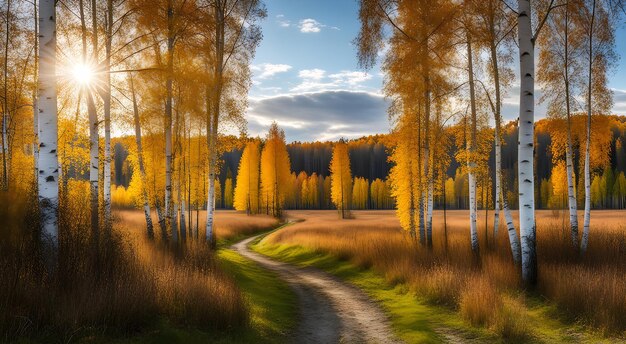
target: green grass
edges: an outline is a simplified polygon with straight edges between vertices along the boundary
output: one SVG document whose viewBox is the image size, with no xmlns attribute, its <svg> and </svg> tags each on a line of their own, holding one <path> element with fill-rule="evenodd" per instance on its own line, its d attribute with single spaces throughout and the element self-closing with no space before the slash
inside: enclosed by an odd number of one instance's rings
<svg viewBox="0 0 626 344">
<path fill-rule="evenodd" d="M 299 246 L 273 245 L 258 240 L 251 245 L 255 251 L 281 261 L 302 266 L 314 266 L 330 273 L 358 287 L 375 300 L 379 302 L 390 317 L 393 330 L 400 338 L 408 343 L 439 343 L 443 341 L 446 334 L 464 340 L 472 339 L 483 341 L 492 341 L 495 337 L 485 330 L 473 328 L 465 323 L 455 312 L 443 307 L 431 305 L 418 299 L 404 284 L 391 285 L 384 280 L 384 278 L 371 270 L 359 268 L 346 261 L 341 261 L 330 255 L 319 252 Z"/>
<path fill-rule="evenodd" d="M 464 342 L 470 341 L 494 343 L 507 342 L 488 329 L 473 327 L 460 316 L 454 309 L 430 304 L 414 294 L 405 284 L 390 285 L 381 275 L 369 269 L 362 269 L 347 261 L 341 260 L 326 253 L 295 245 L 271 245 L 259 239 L 252 243 L 252 247 L 255 251 L 281 261 L 301 266 L 314 266 L 332 274 L 358 287 L 379 302 L 390 318 L 392 327 L 399 338 L 408 343 L 417 343 Z M 527 342 L 540 343 L 611 343 L 610 339 L 603 338 L 600 334 L 586 329 L 582 325 L 569 322 L 560 315 L 554 306 L 536 297 L 526 297 L 526 303 L 528 320 L 533 331 Z"/>
</svg>

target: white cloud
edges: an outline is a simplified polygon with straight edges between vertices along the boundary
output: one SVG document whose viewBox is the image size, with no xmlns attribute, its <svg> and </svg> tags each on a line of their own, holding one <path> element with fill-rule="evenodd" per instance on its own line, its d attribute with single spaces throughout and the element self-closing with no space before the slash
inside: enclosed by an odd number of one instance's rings
<svg viewBox="0 0 626 344">
<path fill-rule="evenodd" d="M 285 64 L 279 64 L 263 63 L 265 64 L 255 65 L 251 66 L 251 69 L 255 72 L 259 72 L 258 77 L 260 79 L 266 79 L 275 75 L 276 74 L 286 72 L 290 70 L 292 66 Z"/>
<path fill-rule="evenodd" d="M 325 76 L 325 72 L 324 70 L 315 68 L 316 69 L 310 69 L 300 70 L 298 75 L 300 78 L 307 79 L 320 80 Z"/>
<path fill-rule="evenodd" d="M 316 20 L 311 18 L 307 18 L 300 21 L 299 24 L 300 32 L 305 33 L 316 33 L 320 32 L 322 27 L 326 26 L 322 24 Z"/>
<path fill-rule="evenodd" d="M 326 76 L 326 71 L 319 69 L 311 69 L 307 70 L 302 70 L 299 72 L 299 76 L 303 81 L 289 91 L 300 93 L 305 92 L 316 92 L 334 90 L 360 90 L 365 87 L 361 84 L 366 81 L 372 79 L 372 75 L 365 72 L 344 70 L 337 73 Z"/>
<path fill-rule="evenodd" d="M 358 71 L 345 71 L 345 70 L 338 73 L 329 75 L 330 78 L 339 82 L 349 84 L 347 85 L 355 86 L 363 82 L 371 79 L 373 77 L 369 73 Z"/>
</svg>

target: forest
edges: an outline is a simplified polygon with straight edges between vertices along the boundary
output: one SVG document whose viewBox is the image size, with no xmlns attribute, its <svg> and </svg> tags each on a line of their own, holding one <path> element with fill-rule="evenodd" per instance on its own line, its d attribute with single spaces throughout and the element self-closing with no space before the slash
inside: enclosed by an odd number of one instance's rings
<svg viewBox="0 0 626 344">
<path fill-rule="evenodd" d="M 337 15 L 342 28 L 307 17 L 292 23 L 275 9 L 301 10 L 274 0 L 2 0 L 0 7 L 0 107 L 1 111 L 0 220 L 0 342 L 191 343 L 307 343 L 620 342 L 626 337 L 626 116 L 618 111 L 614 73 L 625 67 L 620 62 L 626 4 L 620 0 L 357 0 L 350 4 L 321 1 L 308 9 Z M 309 142 L 292 135 L 297 124 L 277 117 L 260 120 L 263 133 L 251 133 L 254 105 L 267 98 L 251 96 L 278 72 L 288 73 L 290 65 L 261 75 L 257 57 L 269 48 L 289 57 L 289 43 L 264 47 L 278 27 L 316 36 L 320 56 L 337 45 L 319 32 L 350 33 L 341 43 L 352 48 L 349 60 L 360 70 L 327 75 L 335 82 L 324 86 L 322 69 L 302 69 L 295 74 L 325 87 L 337 87 L 341 73 L 369 81 L 377 74 L 381 84 L 374 94 L 385 101 L 390 130 Z M 347 113 L 342 128 L 362 120 L 343 103 L 337 111 Z M 352 93 L 370 94 L 354 80 L 345 83 Z M 504 122 L 505 107 L 514 107 L 518 119 Z M 295 98 L 297 86 L 281 96 Z M 308 97 L 335 89 L 304 92 Z"/>
<path fill-rule="evenodd" d="M 624 209 L 626 204 L 626 151 L 622 144 L 626 139 L 626 118 L 619 116 L 598 116 L 596 125 L 604 131 L 592 147 L 601 155 L 593 163 L 593 172 L 591 188 L 592 209 Z M 388 136 L 383 134 L 348 141 L 351 170 L 354 178 L 352 209 L 394 209 L 388 178 L 391 163 L 388 158 L 394 147 L 393 143 Z M 333 142 L 318 142 L 308 143 L 294 142 L 286 145 L 291 164 L 292 197 L 285 204 L 286 209 L 335 209 L 330 199 L 330 179 L 324 187 L 324 179 L 329 176 Z M 537 162 L 535 191 L 538 209 L 563 209 L 567 207 L 566 179 L 562 143 L 558 141 L 559 119 L 543 119 L 537 121 L 535 158 Z M 447 135 L 451 137 L 448 154 L 453 156 L 434 190 L 434 209 L 443 209 L 444 195 L 447 209 L 467 209 L 467 174 L 462 171 L 462 163 L 454 158 L 465 145 L 461 137 L 459 146 L 454 132 L 464 129 L 457 126 L 446 127 Z M 128 153 L 134 148 L 132 138 L 119 138 L 114 140 L 113 171 L 115 190 L 112 195 L 113 204 L 122 207 L 132 207 L 140 201 L 140 194 L 133 194 L 135 185 L 129 189 L 133 174 L 137 167 Z M 237 184 L 238 165 L 241 161 L 243 143 L 232 137 L 235 147 L 221 156 L 222 163 L 218 176 L 216 208 L 234 209 L 234 197 Z M 502 182 L 507 190 L 514 190 L 517 184 L 516 173 L 516 149 L 517 125 L 512 122 L 503 126 L 502 165 Z M 478 207 L 484 209 L 493 209 L 493 196 L 495 192 L 494 171 L 490 170 L 478 184 Z M 583 207 L 584 191 L 583 179 L 577 179 L 578 206 Z M 514 192 L 507 191 L 507 201 L 513 208 L 517 208 L 517 198 Z M 580 131 L 584 129 L 584 115 L 574 115 L 573 119 Z M 574 170 L 581 171 L 580 155 L 576 149 L 573 158 Z M 487 152 L 489 166 L 494 164 L 495 150 L 491 144 L 491 150 Z M 201 188 L 192 178 L 188 177 L 190 190 Z M 486 128 L 485 138 L 493 137 L 493 129 Z M 584 138 L 584 132 L 577 132 L 577 138 Z M 359 197 L 356 190 L 360 188 L 365 190 Z M 196 201 L 187 200 L 187 204 L 196 206 Z M 310 191 L 312 184 L 316 190 L 314 196 Z M 358 187 L 356 178 L 364 179 Z M 204 207 L 206 202 L 200 201 L 197 205 Z M 189 164 L 198 165 L 197 161 L 190 160 Z M 207 172 L 201 169 L 200 173 L 203 177 Z M 193 174 L 191 167 L 188 174 Z M 578 147 L 581 141 L 576 140 Z"/>
</svg>

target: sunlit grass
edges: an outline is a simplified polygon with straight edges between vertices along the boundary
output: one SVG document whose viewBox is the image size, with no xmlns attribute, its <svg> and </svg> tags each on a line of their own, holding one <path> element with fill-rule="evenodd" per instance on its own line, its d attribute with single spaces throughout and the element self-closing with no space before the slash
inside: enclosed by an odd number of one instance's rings
<svg viewBox="0 0 626 344">
<path fill-rule="evenodd" d="M 620 336 L 626 325 L 626 303 L 623 298 L 626 293 L 626 264 L 625 260 L 626 236 L 621 220 L 623 212 L 611 211 L 595 211 L 590 247 L 587 257 L 582 259 L 570 248 L 569 233 L 560 214 L 547 211 L 538 212 L 538 240 L 540 281 L 536 291 L 528 292 L 528 297 L 519 299 L 518 295 L 523 291 L 518 269 L 513 265 L 505 229 L 501 228 L 496 241 L 493 237 L 493 228 L 484 229 L 484 214 L 480 219 L 481 258 L 477 260 L 473 257 L 469 244 L 468 215 L 466 211 L 449 211 L 447 237 L 441 225 L 443 221 L 441 212 L 435 213 L 434 247 L 430 251 L 415 245 L 401 230 L 393 212 L 375 211 L 355 212 L 355 220 L 339 220 L 335 212 L 311 211 L 295 211 L 288 214 L 294 218 L 300 217 L 308 219 L 268 235 L 261 247 L 278 245 L 284 249 L 289 246 L 304 247 L 311 254 L 328 255 L 362 268 L 371 268 L 392 285 L 403 285 L 430 304 L 441 304 L 456 310 L 469 322 L 488 328 L 493 333 L 512 340 L 535 337 L 553 341 L 565 341 L 573 336 L 589 340 L 600 340 L 579 325 L 591 325 L 609 336 Z M 551 304 L 558 305 L 558 310 L 549 314 L 536 310 Z M 528 316 L 531 325 L 516 322 L 520 314 Z M 482 293 L 488 293 L 493 302 L 484 303 Z M 543 321 L 556 315 L 558 322 Z M 542 300 L 539 304 L 534 304 L 535 299 Z"/>
</svg>

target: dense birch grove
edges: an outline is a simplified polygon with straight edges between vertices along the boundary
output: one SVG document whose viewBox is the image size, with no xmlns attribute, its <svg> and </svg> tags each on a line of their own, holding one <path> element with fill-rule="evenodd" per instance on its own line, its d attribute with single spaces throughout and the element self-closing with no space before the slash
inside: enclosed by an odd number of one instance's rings
<svg viewBox="0 0 626 344">
<path fill-rule="evenodd" d="M 535 285 L 537 279 L 535 172 L 535 104 L 539 101 L 549 101 L 550 116 L 567 119 L 566 162 L 568 203 L 573 244 L 578 247 L 579 238 L 574 187 L 571 122 L 573 112 L 587 111 L 585 143 L 579 149 L 584 159 L 584 168 L 578 179 L 584 179 L 584 221 L 580 249 L 584 253 L 588 241 L 591 198 L 590 151 L 592 132 L 592 117 L 607 114 L 612 103 L 607 76 L 615 62 L 614 24 L 619 17 L 621 3 L 596 1 L 540 1 L 520 0 L 515 3 L 503 1 L 395 1 L 361 0 L 360 8 L 361 31 L 355 40 L 360 64 L 367 69 L 374 66 L 383 48 L 388 47 L 382 63 L 386 72 L 385 91 L 392 102 L 388 112 L 395 120 L 394 135 L 398 135 L 398 144 L 391 154 L 396 164 L 392 172 L 392 187 L 403 227 L 424 246 L 429 244 L 433 175 L 432 162 L 439 157 L 432 154 L 433 127 L 442 126 L 441 117 L 433 115 L 433 104 L 464 124 L 461 139 L 466 149 L 462 153 L 468 180 L 470 242 L 475 253 L 479 251 L 476 226 L 477 198 L 477 175 L 481 169 L 495 170 L 495 207 L 494 232 L 498 231 L 500 209 L 504 214 L 513 261 L 521 263 L 521 273 L 525 282 Z M 518 147 L 516 184 L 519 208 L 519 237 L 514 227 L 502 182 L 501 159 L 501 120 L 502 97 L 515 84 L 519 85 Z M 495 159 L 490 165 L 480 152 L 478 133 L 483 126 L 488 126 L 492 119 L 495 124 L 494 136 L 490 144 L 495 146 Z M 542 76 L 535 77 L 535 50 L 539 50 L 538 65 Z M 519 68 L 515 74 L 511 61 L 517 49 Z M 586 77 L 570 75 L 573 68 L 579 71 L 586 67 Z M 534 95 L 539 86 L 546 91 L 543 99 L 536 99 Z M 585 98 L 584 107 L 573 107 L 573 99 Z"/>
<path fill-rule="evenodd" d="M 259 23 L 266 15 L 264 4 L 257 0 L 142 1 L 43 1 L 32 3 L 8 0 L 2 6 L 2 189 L 37 192 L 42 223 L 42 239 L 54 249 L 58 244 L 58 202 L 68 195 L 73 181 L 88 181 L 91 238 L 95 244 L 111 230 L 113 204 L 143 208 L 147 237 L 176 242 L 199 237 L 199 211 L 206 210 L 204 241 L 214 242 L 214 209 L 233 208 L 251 215 L 264 213 L 280 218 L 285 209 L 337 209 L 343 218 L 349 218 L 351 209 L 396 209 L 401 224 L 411 238 L 425 248 L 433 247 L 433 210 L 442 208 L 469 209 L 468 236 L 473 252 L 480 255 L 477 215 L 480 210 L 494 209 L 493 236 L 506 229 L 512 259 L 526 282 L 535 284 L 537 273 L 535 209 L 568 209 L 572 247 L 584 255 L 589 243 L 592 208 L 623 208 L 626 204 L 624 119 L 609 115 L 613 101 L 607 78 L 616 65 L 615 28 L 624 4 L 606 0 L 528 1 L 359 1 L 360 32 L 354 41 L 360 66 L 368 70 L 380 63 L 385 75 L 383 92 L 390 102 L 389 113 L 393 128 L 389 134 L 345 142 L 287 143 L 284 133 L 275 122 L 264 139 L 246 136 L 247 93 L 252 83 L 250 65 L 262 37 Z M 502 123 L 503 97 L 519 88 L 519 117 L 515 123 Z M 547 104 L 547 119 L 537 123 L 534 111 L 536 103 Z M 516 161 L 505 161 L 514 143 L 517 147 Z M 519 228 L 515 228 L 511 209 L 519 209 Z M 577 209 L 584 209 L 582 230 L 578 222 Z M 374 160 L 362 167 L 365 154 Z M 228 164 L 227 154 L 234 154 L 234 164 Z M 239 130 L 241 138 L 225 135 Z"/>
</svg>

